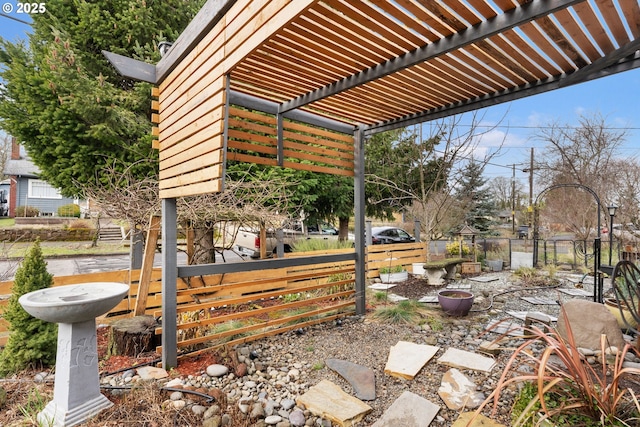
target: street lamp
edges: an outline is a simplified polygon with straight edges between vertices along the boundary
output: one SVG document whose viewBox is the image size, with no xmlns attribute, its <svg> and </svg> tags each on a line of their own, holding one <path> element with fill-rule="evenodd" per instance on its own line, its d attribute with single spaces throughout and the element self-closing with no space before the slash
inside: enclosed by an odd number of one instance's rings
<svg viewBox="0 0 640 427">
<path fill-rule="evenodd" d="M 617 207 L 616 205 L 611 204 L 611 205 L 607 207 L 610 218 L 609 227 L 609 266 L 613 265 L 612 264 L 613 239 L 613 222 Z"/>
</svg>

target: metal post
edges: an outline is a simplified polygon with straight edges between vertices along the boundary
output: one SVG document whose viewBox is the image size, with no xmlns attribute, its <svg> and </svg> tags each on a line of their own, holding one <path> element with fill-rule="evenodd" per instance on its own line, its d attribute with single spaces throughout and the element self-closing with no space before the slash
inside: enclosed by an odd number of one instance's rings
<svg viewBox="0 0 640 427">
<path fill-rule="evenodd" d="M 355 252 L 356 257 L 355 264 L 356 309 L 356 315 L 364 315 L 366 311 L 366 268 L 364 228 L 365 230 L 365 201 L 364 156 L 364 131 L 359 127 L 354 133 L 354 193 L 355 215 Z M 367 235 L 367 241 L 371 238 L 370 229 Z"/>
<path fill-rule="evenodd" d="M 168 199 L 162 199 L 162 332 L 162 358 L 163 368 L 168 370 L 177 366 L 177 274 L 177 205 L 175 197 Z"/>
</svg>

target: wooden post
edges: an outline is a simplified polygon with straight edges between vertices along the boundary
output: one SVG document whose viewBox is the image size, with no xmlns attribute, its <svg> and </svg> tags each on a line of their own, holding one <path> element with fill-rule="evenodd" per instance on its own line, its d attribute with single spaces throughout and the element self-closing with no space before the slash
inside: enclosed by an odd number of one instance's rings
<svg viewBox="0 0 640 427">
<path fill-rule="evenodd" d="M 150 225 L 147 234 L 141 272 L 138 286 L 137 297 L 134 313 L 134 316 L 140 316 L 145 314 L 146 305 L 150 284 L 151 276 L 152 274 L 155 251 L 158 240 L 160 228 L 160 216 L 154 215 L 150 217 Z"/>
<path fill-rule="evenodd" d="M 259 234 L 260 241 L 260 259 L 264 259 L 266 258 L 267 238 L 266 228 L 264 224 L 260 224 L 260 236 Z"/>
</svg>

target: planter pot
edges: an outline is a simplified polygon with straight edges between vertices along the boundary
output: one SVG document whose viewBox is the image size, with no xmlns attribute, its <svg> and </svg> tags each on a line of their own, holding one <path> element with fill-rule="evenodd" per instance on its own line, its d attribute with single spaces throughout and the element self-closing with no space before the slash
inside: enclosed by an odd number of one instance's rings
<svg viewBox="0 0 640 427">
<path fill-rule="evenodd" d="M 619 306 L 615 298 L 605 298 L 604 301 L 605 307 L 613 314 L 616 319 L 620 329 L 628 329 L 630 325 L 633 329 L 639 327 L 628 308 L 626 306 L 621 309 L 624 315 L 621 315 Z M 626 319 L 628 325 L 627 325 L 623 319 Z"/>
<path fill-rule="evenodd" d="M 474 296 L 472 293 L 462 290 L 448 289 L 446 290 L 441 290 L 438 294 L 438 301 L 443 310 L 447 315 L 454 316 L 466 316 L 469 312 L 473 304 Z"/>
<path fill-rule="evenodd" d="M 487 260 L 485 261 L 487 266 L 491 271 L 495 272 L 502 271 L 503 267 L 503 260 L 499 259 L 500 260 Z"/>
<path fill-rule="evenodd" d="M 413 263 L 412 266 L 412 274 L 418 276 L 423 277 L 425 273 L 424 263 Z"/>
<path fill-rule="evenodd" d="M 380 278 L 383 284 L 384 283 L 394 283 L 406 281 L 408 278 L 408 272 L 406 271 L 401 271 L 403 272 L 395 273 L 380 273 Z"/>
</svg>

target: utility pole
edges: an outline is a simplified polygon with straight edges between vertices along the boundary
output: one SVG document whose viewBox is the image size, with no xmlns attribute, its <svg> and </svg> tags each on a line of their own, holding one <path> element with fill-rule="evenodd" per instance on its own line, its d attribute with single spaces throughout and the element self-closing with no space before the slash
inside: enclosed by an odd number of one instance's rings
<svg viewBox="0 0 640 427">
<path fill-rule="evenodd" d="M 534 149 L 535 148 L 531 147 L 530 161 L 529 174 L 529 222 L 530 231 L 533 224 L 533 179 L 534 157 Z"/>
<path fill-rule="evenodd" d="M 512 164 L 512 175 L 511 202 L 512 212 L 511 210 L 512 222 L 512 233 L 515 234 L 516 227 L 515 226 L 515 168 L 516 164 Z"/>
</svg>

